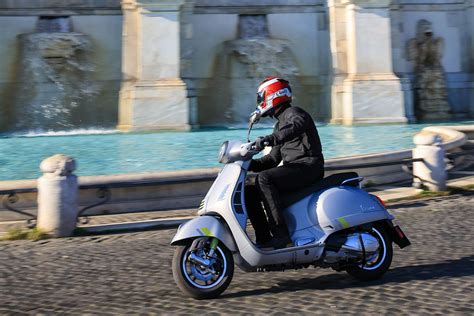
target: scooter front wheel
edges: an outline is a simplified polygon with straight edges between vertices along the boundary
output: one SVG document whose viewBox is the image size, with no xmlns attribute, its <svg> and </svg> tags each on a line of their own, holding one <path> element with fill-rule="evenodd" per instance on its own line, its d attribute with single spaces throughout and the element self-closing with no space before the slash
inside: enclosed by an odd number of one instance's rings
<svg viewBox="0 0 474 316">
<path fill-rule="evenodd" d="M 231 252 L 221 242 L 216 246 L 214 251 L 211 251 L 211 245 L 210 240 L 205 240 L 198 242 L 198 246 L 191 250 L 191 246 L 194 240 L 190 240 L 186 245 L 178 246 L 175 251 L 172 262 L 173 277 L 176 283 L 182 292 L 196 299 L 208 299 L 217 297 L 226 290 L 232 280 L 234 268 L 233 258 Z"/>
</svg>

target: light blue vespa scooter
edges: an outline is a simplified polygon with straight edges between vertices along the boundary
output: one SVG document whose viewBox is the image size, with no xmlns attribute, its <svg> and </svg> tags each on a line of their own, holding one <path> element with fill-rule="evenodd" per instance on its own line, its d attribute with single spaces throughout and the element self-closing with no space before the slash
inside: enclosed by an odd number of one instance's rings
<svg viewBox="0 0 474 316">
<path fill-rule="evenodd" d="M 338 271 L 346 270 L 350 275 L 362 280 L 372 280 L 380 277 L 388 270 L 392 260 L 392 241 L 402 248 L 411 244 L 399 227 L 392 224 L 393 216 L 388 213 L 382 201 L 375 196 L 367 193 L 360 188 L 361 177 L 354 172 L 334 174 L 298 192 L 293 193 L 283 198 L 286 207 L 284 214 L 294 246 L 278 250 L 260 249 L 252 242 L 247 233 L 247 212 L 244 196 L 244 185 L 251 159 L 258 153 L 251 142 L 243 143 L 235 140 L 224 142 L 219 153 L 219 160 L 224 166 L 200 205 L 197 217 L 181 225 L 171 242 L 176 248 L 172 262 L 173 276 L 179 288 L 186 294 L 198 299 L 213 298 L 221 294 L 229 285 L 233 276 L 234 263 L 246 272 L 267 271 L 279 271 L 313 266 L 333 268 Z M 254 115 L 250 120 L 249 135 L 253 124 L 257 120 Z"/>
</svg>

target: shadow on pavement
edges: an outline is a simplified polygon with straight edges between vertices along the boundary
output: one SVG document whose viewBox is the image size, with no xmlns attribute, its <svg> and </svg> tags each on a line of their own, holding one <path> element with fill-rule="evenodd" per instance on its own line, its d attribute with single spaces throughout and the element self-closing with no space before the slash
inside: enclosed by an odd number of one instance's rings
<svg viewBox="0 0 474 316">
<path fill-rule="evenodd" d="M 443 278 L 456 278 L 474 275 L 474 255 L 469 256 L 454 260 L 450 260 L 440 263 L 411 266 L 397 267 L 389 270 L 385 276 L 379 280 L 367 282 L 359 281 L 344 273 L 337 273 L 311 278 L 306 278 L 284 281 L 270 288 L 243 291 L 236 293 L 230 293 L 226 295 L 222 295 L 223 298 L 253 296 L 265 294 L 288 292 L 313 289 L 316 290 L 327 290 L 351 288 L 360 288 L 381 285 L 389 283 L 403 283 L 418 280 L 429 280 Z"/>
</svg>

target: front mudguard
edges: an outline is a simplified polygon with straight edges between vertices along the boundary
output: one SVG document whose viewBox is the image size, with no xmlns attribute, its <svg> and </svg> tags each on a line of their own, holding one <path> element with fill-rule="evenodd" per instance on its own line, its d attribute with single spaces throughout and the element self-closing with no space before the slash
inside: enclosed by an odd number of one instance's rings
<svg viewBox="0 0 474 316">
<path fill-rule="evenodd" d="M 231 252 L 235 252 L 238 250 L 230 230 L 224 221 L 214 216 L 205 215 L 203 216 L 197 217 L 180 225 L 176 233 L 171 242 L 171 245 L 184 245 L 188 240 L 202 237 L 212 237 L 216 238 L 226 246 Z"/>
</svg>

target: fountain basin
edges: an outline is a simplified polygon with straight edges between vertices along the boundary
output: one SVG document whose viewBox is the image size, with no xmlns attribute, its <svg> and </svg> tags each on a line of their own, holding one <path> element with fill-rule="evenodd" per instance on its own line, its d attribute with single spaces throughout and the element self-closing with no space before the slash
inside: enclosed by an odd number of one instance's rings
<svg viewBox="0 0 474 316">
<path fill-rule="evenodd" d="M 107 203 L 87 210 L 87 215 L 96 215 L 176 209 L 189 209 L 196 208 L 209 188 L 220 169 L 216 168 L 186 170 L 163 172 L 134 173 L 96 176 L 80 176 L 79 181 L 81 188 L 79 194 L 80 209 L 98 203 L 108 196 Z M 381 153 L 360 155 L 326 160 L 326 167 L 337 167 L 337 170 L 327 172 L 326 175 L 347 170 L 355 171 L 364 177 L 363 185 L 368 186 L 372 184 L 384 184 L 402 180 L 411 180 L 411 175 L 403 171 L 401 164 L 381 166 L 382 162 L 399 162 L 404 159 L 413 157 L 410 149 Z M 32 214 L 36 214 L 37 186 L 36 180 L 17 180 L 13 181 L 0 181 L 0 191 L 4 192 L 4 202 L 12 191 L 18 194 L 12 197 L 15 208 Z M 444 148 L 449 151 L 459 151 L 459 147 L 474 136 L 474 125 L 460 125 L 456 126 L 432 126 L 423 128 L 423 133 L 435 133 L 442 136 Z M 22 220 L 25 216 L 0 208 L 3 220 Z M 354 165 L 361 164 L 380 164 L 369 168 L 354 169 Z M 465 160 L 454 160 L 454 165 L 464 164 Z M 109 194 L 104 196 L 104 189 Z M 198 161 L 200 157 L 193 157 Z"/>
<path fill-rule="evenodd" d="M 76 174 L 80 176 L 88 176 L 169 171 L 218 167 L 217 156 L 219 148 L 223 141 L 230 139 L 245 139 L 246 129 L 209 129 L 189 132 L 145 133 L 134 133 L 126 134 L 104 130 L 88 131 L 89 135 L 83 133 L 86 131 L 57 133 L 35 133 L 19 135 L 5 135 L 0 138 L 0 181 L 27 179 L 34 179 L 40 177 L 39 164 L 43 159 L 55 154 L 60 153 L 76 158 L 78 164 Z M 327 125 L 318 127 L 326 159 L 392 151 L 413 148 L 412 136 L 423 128 L 434 124 L 412 124 L 410 125 L 386 125 L 352 126 Z M 253 138 L 271 133 L 270 127 L 252 131 Z M 462 122 L 458 125 L 472 124 L 474 122 Z"/>
</svg>

